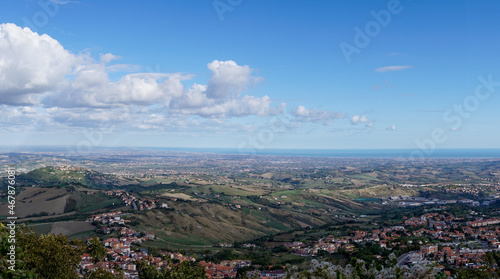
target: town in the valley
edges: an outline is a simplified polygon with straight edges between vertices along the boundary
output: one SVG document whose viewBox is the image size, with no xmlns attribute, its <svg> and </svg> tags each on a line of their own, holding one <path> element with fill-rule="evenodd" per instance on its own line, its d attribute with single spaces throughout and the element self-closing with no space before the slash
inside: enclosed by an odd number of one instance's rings
<svg viewBox="0 0 500 279">
<path fill-rule="evenodd" d="M 464 271 L 489 271 L 498 269 L 500 241 L 500 191 L 499 162 L 492 159 L 445 159 L 414 163 L 387 159 L 354 159 L 272 157 L 167 153 L 129 157 L 125 154 L 108 154 L 99 159 L 60 163 L 48 167 L 46 154 L 33 154 L 19 172 L 18 215 L 38 233 L 61 233 L 72 239 L 80 239 L 91 242 L 97 238 L 107 256 L 96 259 L 88 252 L 82 254 L 77 270 L 82 277 L 99 269 L 124 278 L 139 278 L 142 262 L 159 270 L 186 262 L 203 268 L 207 278 L 279 278 L 311 271 L 315 263 L 334 265 L 330 268 L 373 268 L 374 272 L 402 271 L 413 272 L 418 266 L 431 269 L 436 276 L 453 277 Z M 116 158 L 131 158 L 121 161 Z"/>
</svg>

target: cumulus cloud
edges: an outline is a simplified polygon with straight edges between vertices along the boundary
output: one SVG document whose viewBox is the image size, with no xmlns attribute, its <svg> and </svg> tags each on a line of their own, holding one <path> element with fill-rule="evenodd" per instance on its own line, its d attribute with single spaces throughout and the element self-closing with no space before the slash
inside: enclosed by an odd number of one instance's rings
<svg viewBox="0 0 500 279">
<path fill-rule="evenodd" d="M 125 75 L 113 83 L 109 78 L 107 68 L 105 64 L 87 64 L 78 66 L 73 73 L 73 81 L 65 87 L 60 89 L 58 93 L 47 96 L 44 104 L 48 106 L 71 107 L 110 107 L 122 105 L 132 105 L 147 106 L 160 103 L 164 103 L 168 104 L 173 98 L 178 98 L 184 94 L 184 86 L 181 82 L 191 78 L 191 75 L 173 74 L 149 73 L 137 73 Z"/>
<path fill-rule="evenodd" d="M 76 126 L 93 126 L 94 123 L 125 123 L 131 120 L 131 115 L 132 111 L 125 107 L 119 108 L 108 109 L 82 108 L 70 108 L 72 109 L 55 107 L 53 108 L 48 108 L 47 112 L 55 122 L 66 123 Z"/>
<path fill-rule="evenodd" d="M 398 71 L 406 69 L 412 68 L 412 66 L 407 66 L 407 65 L 405 66 L 390 66 L 382 67 L 375 69 L 375 72 L 383 72 Z"/>
<path fill-rule="evenodd" d="M 397 129 L 396 125 L 392 125 L 385 130 L 391 130 L 392 131 L 397 130 Z"/>
<path fill-rule="evenodd" d="M 259 81 L 261 79 L 252 76 L 252 70 L 248 65 L 241 66 L 232 60 L 226 61 L 221 61 L 215 60 L 207 65 L 212 74 L 207 87 L 207 96 L 211 98 L 232 98 L 247 90 L 250 86 Z"/>
<path fill-rule="evenodd" d="M 212 99 L 203 94 L 198 92 L 199 93 L 187 94 L 190 96 L 188 102 L 184 102 L 170 108 L 171 112 L 179 114 L 193 114 L 207 117 L 220 116 L 224 117 L 227 116 L 243 116 L 250 115 L 265 116 L 281 114 L 286 104 L 283 103 L 275 107 L 271 106 L 272 101 L 267 95 L 261 98 L 252 96 L 245 96 L 241 98 L 227 100 L 223 102 L 218 103 Z"/>
<path fill-rule="evenodd" d="M 28 106 L 16 106 L 0 105 L 0 119 L 3 119 L 0 123 L 0 127 L 2 127 L 2 130 L 11 131 L 25 131 L 29 129 L 41 129 L 51 122 L 50 116 L 45 113 L 41 110 Z"/>
<path fill-rule="evenodd" d="M 76 55 L 69 52 L 57 41 L 47 35 L 40 35 L 27 28 L 22 28 L 13 24 L 0 24 L 0 104 L 17 105 L 36 105 L 44 107 L 83 108 L 93 108 L 97 109 L 115 107 L 124 105 L 139 106 L 163 105 L 172 113 L 207 116 L 242 116 L 251 115 L 264 116 L 282 113 L 284 104 L 273 107 L 271 99 L 267 96 L 261 97 L 242 95 L 262 78 L 253 74 L 254 70 L 247 65 L 239 65 L 232 60 L 226 61 L 214 60 L 206 66 L 212 73 L 207 85 L 195 84 L 188 88 L 182 83 L 192 78 L 192 75 L 176 73 L 134 73 L 125 75 L 113 82 L 109 77 L 109 72 L 134 69 L 129 65 L 122 64 L 108 65 L 121 58 L 111 53 L 101 54 L 98 61 L 94 61 L 89 55 Z"/>
<path fill-rule="evenodd" d="M 292 112 L 295 121 L 299 122 L 303 122 L 320 123 L 326 126 L 328 126 L 332 124 L 334 120 L 344 118 L 346 117 L 344 113 L 338 112 L 333 112 L 322 110 L 308 109 L 304 106 L 299 106 Z"/>
<path fill-rule="evenodd" d="M 248 90 L 262 80 L 250 66 L 238 64 L 233 60 L 223 61 L 215 60 L 207 64 L 207 68 L 211 75 L 206 84 L 187 84 L 194 76 L 186 73 L 141 73 L 136 66 L 115 63 L 122 58 L 111 53 L 100 54 L 96 59 L 90 53 L 74 54 L 67 50 L 56 40 L 45 34 L 41 35 L 26 28 L 22 28 L 14 24 L 0 24 L 0 115 L 6 123 L 22 123 L 44 127 L 105 127 L 145 129 L 163 129 L 168 126 L 185 127 L 193 126 L 204 130 L 204 125 L 227 125 L 226 118 L 253 116 L 263 117 L 284 114 L 285 103 L 276 103 L 268 95 L 260 96 L 249 95 Z M 291 113 L 293 123 L 312 123 L 331 125 L 334 120 L 347 117 L 343 113 L 312 109 L 300 106 Z M 116 72 L 129 71 L 116 79 Z M 112 72 L 114 79 L 110 78 Z"/>
<path fill-rule="evenodd" d="M 110 53 L 105 53 L 107 54 L 101 54 L 100 57 L 100 61 L 102 64 L 106 64 L 112 61 L 113 60 L 117 60 L 121 58 Z"/>
<path fill-rule="evenodd" d="M 206 85 L 193 84 L 189 89 L 182 83 L 192 78 L 192 75 L 176 73 L 135 73 L 125 75 L 113 82 L 109 77 L 109 72 L 134 68 L 124 64 L 108 65 L 121 58 L 111 53 L 101 54 L 98 61 L 94 61 L 89 55 L 76 55 L 69 52 L 57 41 L 47 35 L 40 35 L 27 28 L 23 29 L 13 24 L 1 24 L 0 32 L 0 104 L 21 105 L 36 105 L 48 107 L 79 108 L 107 108 L 125 105 L 138 106 L 164 105 L 172 113 L 207 116 L 241 116 L 252 115 L 263 116 L 282 113 L 283 103 L 273 108 L 269 96 L 260 97 L 241 95 L 262 78 L 253 74 L 254 70 L 247 65 L 239 65 L 232 60 L 226 61 L 215 60 L 207 65 L 212 75 Z"/>
<path fill-rule="evenodd" d="M 362 123 L 371 122 L 365 115 L 359 116 L 361 115 L 356 115 L 351 118 L 351 124 L 353 125 L 357 125 Z"/>
<path fill-rule="evenodd" d="M 6 23 L 8 24 L 0 24 L 0 103 L 16 105 L 25 104 L 36 104 L 40 102 L 40 94 L 51 92 L 58 89 L 67 83 L 65 77 L 72 72 L 73 67 L 82 60 L 63 48 L 61 44 L 47 35 L 39 35 L 33 32 L 28 28 L 22 28 L 14 24 Z"/>
</svg>

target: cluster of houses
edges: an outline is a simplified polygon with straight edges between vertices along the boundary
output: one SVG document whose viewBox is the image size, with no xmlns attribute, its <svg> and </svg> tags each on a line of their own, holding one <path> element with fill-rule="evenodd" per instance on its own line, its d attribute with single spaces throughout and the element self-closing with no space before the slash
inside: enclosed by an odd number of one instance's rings
<svg viewBox="0 0 500 279">
<path fill-rule="evenodd" d="M 462 266 L 473 267 L 478 267 L 484 265 L 484 260 L 483 258 L 487 250 L 483 249 L 473 249 L 465 248 L 455 249 L 447 245 L 441 245 L 434 244 L 430 245 L 426 245 L 422 246 L 418 254 L 420 254 L 422 259 L 427 258 L 430 260 L 434 260 L 438 262 L 446 262 L 449 264 L 453 264 L 458 267 L 464 267 Z"/>
<path fill-rule="evenodd" d="M 243 208 L 240 206 L 242 205 L 236 204 L 224 204 L 222 205 L 227 206 L 234 210 Z"/>
<path fill-rule="evenodd" d="M 104 225 L 101 229 L 104 234 L 109 234 L 114 231 L 118 232 L 120 238 L 111 237 L 103 241 L 103 245 L 106 249 L 107 255 L 106 260 L 95 263 L 91 256 L 87 254 L 82 255 L 82 260 L 80 264 L 80 273 L 84 275 L 88 272 L 100 268 L 106 270 L 115 274 L 117 269 L 121 269 L 124 273 L 124 278 L 138 278 L 137 268 L 135 264 L 136 260 L 148 259 L 148 255 L 146 251 L 134 251 L 131 247 L 132 244 L 140 244 L 150 239 L 154 239 L 155 235 L 148 232 L 139 232 L 124 226 L 131 221 L 121 218 L 122 211 L 114 211 L 105 213 L 93 215 L 88 221 Z"/>
<path fill-rule="evenodd" d="M 348 251 L 352 251 L 354 247 L 353 245 L 349 243 L 349 240 L 343 239 L 333 239 L 333 236 L 330 235 L 320 240 L 311 246 L 307 246 L 305 243 L 298 241 L 299 242 L 286 243 L 284 246 L 292 250 L 294 254 L 304 256 L 311 256 L 315 255 L 320 251 L 326 251 L 332 253 L 338 252 L 341 247 Z"/>
<path fill-rule="evenodd" d="M 165 257 L 168 257 L 172 259 L 179 260 L 180 262 L 189 261 L 194 262 L 197 260 L 193 257 L 189 256 L 185 256 L 180 253 L 176 252 L 172 253 L 173 252 L 162 252 L 161 255 Z"/>
<path fill-rule="evenodd" d="M 189 256 L 185 256 L 180 253 L 170 252 L 161 252 L 162 257 L 153 257 L 148 254 L 147 250 L 135 250 L 131 249 L 131 244 L 139 244 L 150 239 L 147 237 L 123 236 L 119 238 L 109 238 L 103 241 L 103 245 L 106 249 L 107 256 L 100 261 L 96 262 L 90 254 L 86 253 L 81 256 L 81 259 L 79 271 L 82 276 L 97 268 L 101 268 L 114 274 L 118 274 L 117 270 L 121 270 L 125 279 L 138 279 L 137 262 L 145 261 L 157 268 L 161 268 L 171 264 L 170 259 L 182 262 L 186 261 L 195 262 L 196 258 Z M 238 269 L 252 266 L 252 261 L 248 260 L 224 260 L 218 264 L 202 261 L 200 262 L 200 266 L 204 267 L 206 271 L 206 275 L 211 279 L 237 278 Z M 254 271 L 252 278 L 275 279 L 284 278 L 284 270 L 275 270 L 271 271 Z M 137 234 L 130 230 L 121 230 L 125 235 L 129 235 L 130 233 Z"/>
<path fill-rule="evenodd" d="M 447 187 L 444 189 L 445 193 L 452 193 L 465 194 L 469 194 L 478 197 L 481 192 L 482 192 L 480 188 L 471 186 L 457 186 L 453 187 Z"/>
<path fill-rule="evenodd" d="M 136 262 L 139 261 L 145 261 L 157 268 L 166 267 L 172 263 L 167 258 L 179 260 L 180 262 L 187 261 L 196 262 L 195 258 L 188 256 L 184 256 L 180 253 L 163 252 L 160 254 L 164 257 L 153 257 L 148 255 L 146 251 L 134 252 L 136 251 L 128 251 L 124 252 L 123 249 L 126 245 L 120 247 L 121 241 L 112 240 L 104 242 L 107 248 L 107 260 L 101 261 L 95 263 L 90 254 L 86 253 L 81 256 L 82 260 L 80 264 L 80 272 L 83 276 L 92 270 L 100 268 L 117 275 L 117 267 L 122 270 L 125 279 L 139 279 Z M 204 267 L 206 271 L 206 275 L 211 279 L 236 278 L 238 269 L 252 266 L 252 262 L 247 260 L 225 260 L 218 264 L 202 261 L 200 262 L 200 266 Z M 266 277 L 259 276 L 251 278 L 283 278 L 281 277 Z"/>
<path fill-rule="evenodd" d="M 206 269 L 206 273 L 209 278 L 214 279 L 232 278 L 236 278 L 237 274 L 237 270 L 244 267 L 248 267 L 252 266 L 252 261 L 246 260 L 224 260 L 220 264 L 216 264 L 209 262 L 201 261 L 200 264 L 202 266 Z"/>
<path fill-rule="evenodd" d="M 213 264 L 215 263 L 201 261 L 200 264 L 201 266 L 205 267 L 207 276 L 211 279 L 216 279 L 237 278 L 237 273 L 238 269 L 246 267 L 252 267 L 252 261 L 248 260 L 225 260 L 218 264 Z M 280 268 L 281 269 L 269 270 L 258 270 L 246 271 L 245 274 L 247 278 L 258 279 L 278 279 L 285 278 L 285 274 L 284 270 Z M 261 266 L 253 266 L 256 268 Z"/>
<path fill-rule="evenodd" d="M 80 272 L 83 276 L 94 269 L 101 268 L 114 274 L 117 274 L 117 267 L 123 271 L 124 278 L 138 278 L 137 267 L 135 263 L 136 261 L 149 258 L 147 252 L 143 251 L 132 251 L 130 248 L 132 242 L 131 242 L 122 238 L 118 239 L 109 239 L 104 242 L 107 254 L 106 259 L 100 261 L 96 263 L 89 253 L 81 255 Z"/>
<path fill-rule="evenodd" d="M 450 247 L 453 245 L 439 244 L 422 245 L 420 250 L 409 253 L 407 257 L 400 262 L 401 265 L 407 265 L 422 264 L 431 262 L 444 263 L 455 265 L 457 267 L 469 267 L 478 268 L 484 266 L 484 257 L 488 249 L 476 249 L 462 248 L 458 249 Z M 444 266 L 439 265 L 436 267 L 442 269 Z M 447 275 L 451 275 L 448 271 Z"/>
<path fill-rule="evenodd" d="M 120 211 L 111 212 L 93 215 L 88 221 L 95 222 L 105 225 L 102 230 L 105 234 L 109 234 L 114 231 L 119 232 L 120 238 L 111 237 L 103 241 L 103 245 L 106 249 L 107 254 L 106 259 L 96 263 L 89 253 L 83 254 L 80 266 L 80 273 L 84 275 L 89 272 L 98 268 L 102 268 L 116 275 L 118 269 L 122 270 L 125 278 L 135 279 L 139 277 L 135 262 L 145 260 L 158 268 L 165 266 L 170 263 L 165 258 L 177 260 L 181 262 L 186 261 L 196 262 L 196 258 L 189 256 L 185 256 L 180 253 L 162 252 L 163 258 L 149 256 L 146 250 L 135 251 L 131 248 L 132 244 L 140 244 L 150 239 L 154 239 L 156 235 L 146 232 L 139 232 L 124 226 L 129 221 L 121 218 L 122 212 Z M 251 266 L 252 261 L 236 260 L 231 261 L 223 261 L 219 264 L 215 264 L 210 262 L 199 262 L 206 270 L 207 277 L 215 279 L 220 278 L 236 278 L 238 269 Z M 220 243 L 219 247 L 232 247 L 231 243 Z M 248 244 L 248 248 L 257 246 L 254 244 Z M 281 278 L 279 277 L 255 277 L 258 278 Z"/>
<path fill-rule="evenodd" d="M 162 204 L 158 206 L 156 200 L 150 199 L 139 199 L 127 192 L 122 190 L 108 190 L 104 193 L 109 196 L 116 196 L 120 198 L 122 202 L 126 204 L 128 206 L 133 206 L 135 210 L 150 210 L 159 207 L 164 208 L 168 208 L 168 205 L 166 203 L 162 203 Z"/>
<path fill-rule="evenodd" d="M 435 198 L 414 197 L 404 196 L 392 196 L 387 199 L 400 206 L 411 206 L 434 205 L 438 205 L 453 204 L 457 203 L 466 204 L 473 206 L 488 206 L 496 202 L 494 199 L 490 200 L 485 200 L 481 202 L 479 201 L 469 199 L 451 200 L 443 200 Z"/>
<path fill-rule="evenodd" d="M 114 239 L 110 241 L 105 241 L 107 255 L 106 259 L 96 263 L 90 254 L 86 253 L 81 256 L 82 259 L 80 265 L 80 274 L 84 275 L 93 270 L 100 268 L 117 275 L 117 269 L 120 269 L 123 273 L 123 278 L 128 279 L 139 279 L 136 262 L 146 261 L 150 265 L 160 268 L 170 265 L 172 263 L 167 258 L 176 259 L 180 261 L 195 261 L 194 257 L 188 257 L 178 253 L 162 253 L 163 258 L 149 256 L 146 250 L 136 251 L 130 251 L 125 248 L 130 246 L 126 244 L 126 242 Z"/>
<path fill-rule="evenodd" d="M 56 166 L 55 168 L 62 171 L 84 171 L 85 169 L 79 167 L 75 167 L 68 165 L 62 165 L 60 166 Z"/>
<path fill-rule="evenodd" d="M 500 228 L 495 225 L 500 223 L 500 218 L 482 219 L 467 222 L 462 218 L 456 218 L 451 214 L 427 213 L 417 217 L 405 218 L 403 226 L 395 226 L 367 231 L 360 230 L 354 232 L 354 235 L 340 237 L 328 236 L 308 244 L 298 241 L 284 244 L 295 254 L 305 256 L 313 256 L 322 251 L 333 253 L 339 252 L 341 249 L 348 252 L 353 251 L 356 243 L 377 243 L 383 248 L 404 247 L 414 243 L 410 239 L 404 246 L 397 239 L 401 237 L 422 236 L 430 236 L 439 243 L 425 245 L 420 239 L 415 244 L 420 245 L 420 250 L 412 253 L 407 257 L 406 264 L 412 264 L 433 261 L 441 262 L 445 261 L 458 267 L 467 266 L 481 266 L 483 254 L 494 249 L 500 249 Z M 472 241 L 482 249 L 464 248 L 467 240 L 475 239 L 479 241 Z"/>
<path fill-rule="evenodd" d="M 115 211 L 113 212 L 109 212 L 100 214 L 92 215 L 93 216 L 86 221 L 91 222 L 95 222 L 99 224 L 105 224 L 110 226 L 115 225 L 124 225 L 129 222 L 130 222 L 130 220 L 126 220 L 121 218 L 120 215 L 122 215 L 122 211 Z"/>
<path fill-rule="evenodd" d="M 305 256 L 314 256 L 320 251 L 325 251 L 331 253 L 335 253 L 342 249 L 347 252 L 351 252 L 355 249 L 354 243 L 369 242 L 378 243 L 382 248 L 387 248 L 390 241 L 404 235 L 406 231 L 404 227 L 400 226 L 392 226 L 394 227 L 372 230 L 371 232 L 363 231 L 355 231 L 355 236 L 347 236 L 336 238 L 332 235 L 323 238 L 316 241 L 311 245 L 307 245 L 302 242 L 298 242 L 286 243 L 285 246 L 293 251 L 294 254 Z"/>
<path fill-rule="evenodd" d="M 471 227 L 479 227 L 493 225 L 500 223 L 500 218 L 493 218 L 489 219 L 480 220 L 472 221 L 468 221 L 466 224 Z"/>
<path fill-rule="evenodd" d="M 426 260 L 452 264 L 458 267 L 480 267 L 484 265 L 483 257 L 485 253 L 500 248 L 500 229 L 496 226 L 491 226 L 500 223 L 500 219 L 496 218 L 486 219 L 480 219 L 464 222 L 463 218 L 456 218 L 452 215 L 446 215 L 435 213 L 428 213 L 420 216 L 406 219 L 404 224 L 410 227 L 419 226 L 423 227 L 428 225 L 429 229 L 423 228 L 415 230 L 411 230 L 411 235 L 416 236 L 428 235 L 441 242 L 421 246 L 419 251 L 413 255 L 412 260 L 416 259 L 420 261 Z M 461 246 L 467 246 L 467 239 L 473 239 L 483 241 L 471 241 L 478 246 L 482 247 L 474 249 Z"/>
<path fill-rule="evenodd" d="M 258 270 L 248 271 L 244 274 L 248 277 L 246 278 L 259 279 L 275 279 L 286 278 L 286 275 L 283 269 L 277 269 L 273 270 L 266 270 L 262 271 Z"/>
</svg>

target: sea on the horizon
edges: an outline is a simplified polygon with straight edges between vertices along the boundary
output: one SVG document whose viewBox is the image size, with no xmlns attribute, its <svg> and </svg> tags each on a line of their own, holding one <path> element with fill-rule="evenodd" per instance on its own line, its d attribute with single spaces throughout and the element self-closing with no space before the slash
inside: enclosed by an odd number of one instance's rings
<svg viewBox="0 0 500 279">
<path fill-rule="evenodd" d="M 409 149 L 248 149 L 226 148 L 201 148 L 179 147 L 109 147 L 101 146 L 99 147 L 94 147 L 90 153 L 96 153 L 114 151 L 140 152 L 141 151 L 165 151 L 184 152 L 203 153 L 239 155 L 263 155 L 286 156 L 348 158 L 411 158 L 415 159 L 430 158 L 500 158 L 500 148 L 492 148 L 474 149 L 470 148 L 464 149 L 437 149 L 431 150 Z M 60 152 L 65 153 L 69 151 L 75 151 L 70 148 L 62 146 L 17 146 L 15 147 L 0 147 L 0 152 L 30 152 L 28 151 Z"/>
<path fill-rule="evenodd" d="M 282 156 L 299 156 L 322 157 L 357 158 L 418 158 L 422 157 L 429 158 L 500 158 L 500 149 L 437 149 L 425 152 L 418 149 L 242 149 L 220 148 L 161 148 L 165 150 L 193 152 L 207 153 L 228 154 L 269 155 Z"/>
</svg>

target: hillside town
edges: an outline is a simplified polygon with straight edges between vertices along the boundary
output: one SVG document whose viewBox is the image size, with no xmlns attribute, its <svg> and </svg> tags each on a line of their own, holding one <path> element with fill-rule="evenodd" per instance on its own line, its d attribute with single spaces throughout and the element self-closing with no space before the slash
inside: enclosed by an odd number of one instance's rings
<svg viewBox="0 0 500 279">
<path fill-rule="evenodd" d="M 350 253 L 361 250 L 368 244 L 375 245 L 386 251 L 405 251 L 398 258 L 397 265 L 411 267 L 415 265 L 437 265 L 438 269 L 443 270 L 447 266 L 456 268 L 467 267 L 481 268 L 485 266 L 485 257 L 486 253 L 500 250 L 500 244 L 500 218 L 489 218 L 477 217 L 471 220 L 456 217 L 445 210 L 438 212 L 432 212 L 412 217 L 406 217 L 398 224 L 380 229 L 364 230 L 359 229 L 347 232 L 345 236 L 335 236 L 331 234 L 313 241 L 297 241 L 282 243 L 290 254 L 313 258 L 317 257 L 321 254 Z M 87 221 L 99 224 L 99 231 L 105 235 L 115 232 L 119 237 L 103 237 L 102 244 L 106 250 L 106 259 L 97 262 L 88 254 L 81 255 L 80 272 L 83 275 L 99 267 L 112 273 L 122 272 L 125 278 L 138 278 L 137 263 L 143 261 L 158 268 L 177 262 L 198 262 L 205 270 L 208 278 L 237 278 L 239 269 L 245 268 L 245 275 L 249 278 L 284 278 L 286 274 L 286 267 L 275 267 L 268 269 L 259 265 L 253 265 L 251 260 L 223 260 L 217 263 L 184 255 L 178 252 L 168 251 L 160 251 L 161 257 L 149 254 L 147 249 L 131 248 L 134 246 L 156 238 L 154 234 L 147 232 L 140 232 L 128 227 L 129 220 L 123 218 L 124 214 L 120 211 L 98 214 L 94 215 Z M 232 249 L 232 243 L 221 243 L 213 246 L 218 246 L 222 249 Z M 258 245 L 251 243 L 244 243 L 242 249 L 257 249 Z M 372 255 L 376 258 L 382 259 L 383 255 Z M 470 209 L 471 216 L 477 213 Z M 445 272 L 450 275 L 449 271 Z"/>
</svg>

